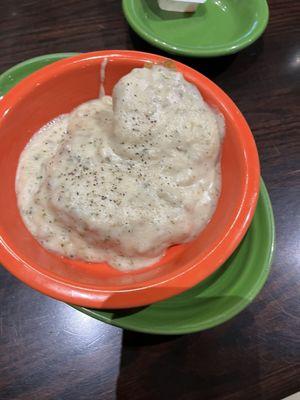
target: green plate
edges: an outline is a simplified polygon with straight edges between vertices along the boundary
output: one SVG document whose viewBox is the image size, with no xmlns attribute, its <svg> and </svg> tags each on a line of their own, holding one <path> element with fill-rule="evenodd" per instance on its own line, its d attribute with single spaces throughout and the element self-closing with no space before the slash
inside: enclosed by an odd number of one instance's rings
<svg viewBox="0 0 300 400">
<path fill-rule="evenodd" d="M 189 333 L 214 327 L 230 319 L 246 307 L 260 291 L 268 276 L 274 250 L 275 236 L 274 222 L 271 203 L 264 183 L 261 181 L 260 195 L 256 211 L 250 227 L 245 237 L 239 247 L 225 264 L 215 273 L 195 287 L 181 294 L 170 299 L 137 309 L 109 311 L 96 310 L 79 307 L 74 307 L 90 316 L 110 324 L 127 329 L 155 334 L 178 334 Z M 64 53 L 38 57 L 24 62 L 10 69 L 0 76 L 0 95 L 3 95 L 21 79 L 44 66 L 60 59 L 68 57 L 75 53 Z"/>
<path fill-rule="evenodd" d="M 260 37 L 267 25 L 269 14 L 267 0 L 209 0 L 204 4 L 198 6 L 195 13 L 181 13 L 164 11 L 159 8 L 157 0 L 123 0 L 123 12 L 129 24 L 135 32 L 152 45 L 170 53 L 196 57 L 213 57 L 235 53 L 248 46 Z"/>
</svg>

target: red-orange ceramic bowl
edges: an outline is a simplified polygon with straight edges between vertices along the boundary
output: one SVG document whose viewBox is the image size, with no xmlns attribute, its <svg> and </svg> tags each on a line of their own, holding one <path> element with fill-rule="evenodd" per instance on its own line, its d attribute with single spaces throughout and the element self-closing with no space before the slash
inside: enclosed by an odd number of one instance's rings
<svg viewBox="0 0 300 400">
<path fill-rule="evenodd" d="M 243 116 L 229 97 L 217 86 L 203 75 L 184 65 L 176 62 L 177 69 L 182 72 L 186 79 L 196 85 L 208 103 L 222 112 L 226 122 L 226 132 L 222 154 L 222 191 L 215 214 L 205 230 L 191 243 L 175 246 L 167 250 L 165 257 L 155 265 L 133 273 L 121 273 L 105 263 L 91 263 L 67 259 L 46 250 L 35 240 L 23 224 L 17 205 L 15 189 L 15 177 L 19 156 L 32 135 L 44 124 L 60 114 L 69 112 L 81 103 L 97 97 L 99 91 L 100 65 L 106 56 L 109 60 L 106 72 L 105 86 L 106 92 L 110 94 L 117 81 L 135 67 L 142 67 L 146 61 L 161 62 L 165 58 L 155 55 L 131 51 L 117 51 L 113 50 L 83 54 L 57 62 L 40 70 L 26 78 L 13 88 L 0 102 L 0 167 L 1 175 L 0 198 L 0 260 L 11 273 L 30 286 L 56 299 L 83 306 L 98 308 L 124 308 L 145 305 L 170 297 L 188 289 L 212 274 L 231 254 L 238 245 L 245 234 L 254 213 L 259 191 L 259 161 L 256 146 L 250 130 Z"/>
</svg>

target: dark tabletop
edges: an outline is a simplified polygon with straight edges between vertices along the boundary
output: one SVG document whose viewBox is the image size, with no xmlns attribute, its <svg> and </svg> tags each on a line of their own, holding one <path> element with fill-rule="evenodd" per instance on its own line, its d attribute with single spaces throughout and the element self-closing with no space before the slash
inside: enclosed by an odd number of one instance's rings
<svg viewBox="0 0 300 400">
<path fill-rule="evenodd" d="M 238 316 L 219 327 L 195 334 L 174 337 L 137 334 L 110 326 L 92 319 L 59 302 L 37 293 L 17 280 L 1 267 L 0 276 L 0 399 L 47 400 L 178 399 L 183 400 L 280 399 L 300 390 L 299 296 L 300 266 L 300 161 L 299 118 L 300 38 L 300 3 L 296 0 L 270 0 L 270 21 L 264 36 L 253 45 L 237 55 L 224 58 L 205 60 L 178 58 L 211 78 L 232 97 L 246 117 L 252 129 L 259 151 L 263 176 L 270 194 L 274 209 L 277 235 L 277 249 L 270 276 L 263 290 L 250 306 Z M 104 0 L 0 0 L 0 73 L 17 63 L 29 58 L 47 53 L 88 51 L 104 49 L 133 49 L 162 53 L 137 37 L 129 28 L 122 14 L 120 1 Z"/>
</svg>

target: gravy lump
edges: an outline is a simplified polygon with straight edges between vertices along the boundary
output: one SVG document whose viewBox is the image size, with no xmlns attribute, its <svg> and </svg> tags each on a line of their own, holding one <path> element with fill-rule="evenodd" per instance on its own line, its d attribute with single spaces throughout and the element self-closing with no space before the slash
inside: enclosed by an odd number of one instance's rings
<svg viewBox="0 0 300 400">
<path fill-rule="evenodd" d="M 170 245 L 191 241 L 206 226 L 215 210 L 219 196 L 221 184 L 220 167 L 220 154 L 224 128 L 223 117 L 210 108 L 204 101 L 197 88 L 183 78 L 182 74 L 161 65 L 155 65 L 151 68 L 135 68 L 115 85 L 112 96 L 106 96 L 81 104 L 69 114 L 60 116 L 43 127 L 34 135 L 21 154 L 16 179 L 16 190 L 20 212 L 26 226 L 36 239 L 46 248 L 64 256 L 95 262 L 106 261 L 118 270 L 129 271 L 147 266 L 160 259 Z"/>
</svg>

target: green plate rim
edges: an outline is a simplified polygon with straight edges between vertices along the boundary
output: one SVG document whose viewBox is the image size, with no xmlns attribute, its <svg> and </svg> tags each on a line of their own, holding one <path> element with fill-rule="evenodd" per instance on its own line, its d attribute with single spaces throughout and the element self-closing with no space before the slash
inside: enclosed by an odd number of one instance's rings
<svg viewBox="0 0 300 400">
<path fill-rule="evenodd" d="M 13 84 L 11 81 L 11 84 L 6 86 L 10 86 L 8 90 L 3 89 L 2 86 L 6 80 L 10 83 L 11 79 L 11 76 L 20 71 L 24 68 L 28 68 L 31 64 L 33 67 L 32 73 L 43 67 L 41 65 L 37 68 L 33 65 L 37 63 L 42 63 L 46 65 L 50 64 L 63 58 L 71 57 L 80 53 L 76 52 L 66 52 L 64 53 L 54 53 L 43 55 L 37 56 L 21 62 L 13 66 L 7 70 L 0 74 L 0 96 L 4 96 L 7 91 L 14 86 L 20 81 L 15 79 Z M 29 73 L 23 76 L 25 77 L 31 74 Z"/>
<path fill-rule="evenodd" d="M 130 325 L 130 321 L 122 321 L 122 318 L 117 319 L 113 319 L 97 314 L 102 311 L 71 305 L 75 309 L 101 321 L 122 328 L 144 333 L 171 335 L 183 334 L 196 332 L 214 327 L 232 318 L 240 312 L 255 298 L 262 288 L 269 274 L 271 264 L 274 256 L 275 242 L 275 225 L 272 207 L 268 193 L 262 178 L 261 180 L 260 196 L 265 209 L 266 224 L 268 233 L 266 239 L 267 240 L 266 251 L 263 264 L 261 268 L 261 273 L 254 287 L 251 288 L 247 294 L 246 298 L 242 298 L 237 304 L 228 311 L 223 313 L 204 326 L 200 326 L 196 324 L 193 328 L 176 328 L 176 331 L 157 329 L 145 329 Z M 7 84 L 8 90 L 16 84 L 18 80 L 13 80 L 13 75 L 17 72 L 23 71 L 21 70 L 32 64 L 32 69 L 31 73 L 41 68 L 41 64 L 49 64 L 58 60 L 76 55 L 77 53 L 55 53 L 36 57 L 20 63 L 9 69 L 0 75 L 0 93 L 1 95 L 1 85 L 6 79 L 10 82 Z M 169 301 L 170 299 L 164 300 Z M 4 95 L 4 90 L 2 93 Z"/>
<path fill-rule="evenodd" d="M 240 38 L 238 44 L 218 49 L 200 48 L 202 49 L 192 49 L 181 46 L 175 46 L 168 44 L 165 40 L 160 40 L 156 37 L 151 35 L 143 28 L 143 24 L 141 23 L 139 18 L 136 14 L 134 4 L 136 0 L 122 0 L 122 7 L 124 15 L 130 27 L 143 39 L 152 45 L 162 50 L 172 54 L 193 57 L 218 57 L 233 54 L 239 52 L 253 43 L 262 35 L 268 24 L 269 18 L 269 9 L 267 0 L 260 0 L 261 4 L 261 17 L 258 21 L 257 27 L 250 37 L 246 39 Z"/>
</svg>

